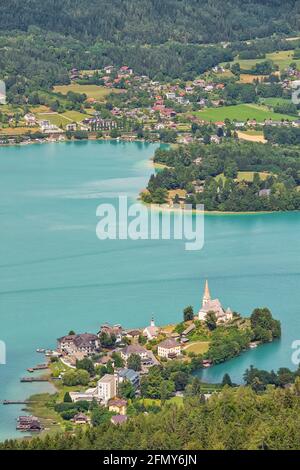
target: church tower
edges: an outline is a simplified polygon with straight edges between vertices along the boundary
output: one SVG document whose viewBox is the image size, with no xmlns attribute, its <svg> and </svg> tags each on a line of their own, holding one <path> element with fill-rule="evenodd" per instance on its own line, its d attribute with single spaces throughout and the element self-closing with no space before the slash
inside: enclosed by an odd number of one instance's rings
<svg viewBox="0 0 300 470">
<path fill-rule="evenodd" d="M 211 297 L 209 289 L 208 280 L 206 280 L 204 293 L 203 297 L 203 301 L 202 304 L 204 308 L 211 300 Z"/>
</svg>

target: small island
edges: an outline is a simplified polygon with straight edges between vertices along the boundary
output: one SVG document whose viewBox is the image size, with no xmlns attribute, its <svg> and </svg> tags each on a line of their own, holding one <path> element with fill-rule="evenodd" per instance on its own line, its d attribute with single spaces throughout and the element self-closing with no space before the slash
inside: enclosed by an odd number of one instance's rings
<svg viewBox="0 0 300 470">
<path fill-rule="evenodd" d="M 58 391 L 54 394 L 33 395 L 26 403 L 27 408 L 33 416 L 19 418 L 18 429 L 31 432 L 57 430 L 73 431 L 74 427 L 96 425 L 109 421 L 113 424 L 120 425 L 132 416 L 146 412 L 157 412 L 165 402 L 181 404 L 186 394 L 201 393 L 206 400 L 225 385 L 233 386 L 231 379 L 226 373 L 222 384 L 208 384 L 201 381 L 196 371 L 231 359 L 249 348 L 278 339 L 281 335 L 281 326 L 279 321 L 274 319 L 267 308 L 256 308 L 248 319 L 228 308 L 224 308 L 219 299 L 212 298 L 208 282 L 206 281 L 201 305 L 196 315 L 192 306 L 186 307 L 183 312 L 183 321 L 177 324 L 158 327 L 152 317 L 150 325 L 143 328 L 125 329 L 120 325 L 103 324 L 98 332 L 77 334 L 73 331 L 57 340 L 57 347 L 54 351 L 36 350 L 48 357 L 48 374 L 40 376 L 40 380 L 49 380 Z"/>
</svg>

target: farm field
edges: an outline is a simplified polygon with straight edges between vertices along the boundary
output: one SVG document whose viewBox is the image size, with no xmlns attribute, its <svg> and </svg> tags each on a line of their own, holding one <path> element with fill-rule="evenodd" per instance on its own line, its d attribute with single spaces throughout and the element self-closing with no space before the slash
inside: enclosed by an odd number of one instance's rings
<svg viewBox="0 0 300 470">
<path fill-rule="evenodd" d="M 105 101 L 106 96 L 112 93 L 120 93 L 121 91 L 117 89 L 109 89 L 105 87 L 94 85 L 88 85 L 73 84 L 69 85 L 55 86 L 54 88 L 54 92 L 59 93 L 66 95 L 70 91 L 78 93 L 86 94 L 88 98 L 92 98 L 98 101 Z"/>
<path fill-rule="evenodd" d="M 245 74 L 241 74 L 240 77 L 240 81 L 239 79 L 238 83 L 250 84 L 257 80 L 257 79 L 261 81 L 267 76 L 263 75 L 259 75 Z"/>
<path fill-rule="evenodd" d="M 263 132 L 259 131 L 255 131 L 249 130 L 251 131 L 244 131 L 246 132 L 239 131 L 237 132 L 239 139 L 248 141 L 255 142 L 266 143 L 267 141 L 264 137 L 264 136 Z"/>
<path fill-rule="evenodd" d="M 201 119 L 214 122 L 220 121 L 224 121 L 226 118 L 231 120 L 242 121 L 246 121 L 249 119 L 255 119 L 259 122 L 263 122 L 267 119 L 280 120 L 291 120 L 295 119 L 292 116 L 273 112 L 266 107 L 258 105 L 246 104 L 240 104 L 240 105 L 216 108 L 209 108 L 199 111 L 191 113 Z"/>
<path fill-rule="evenodd" d="M 32 127 L 31 128 L 27 127 L 9 127 L 5 128 L 0 128 L 0 135 L 14 136 L 23 135 L 27 133 L 32 133 L 37 131 L 38 130 L 37 126 L 36 128 Z"/>
</svg>

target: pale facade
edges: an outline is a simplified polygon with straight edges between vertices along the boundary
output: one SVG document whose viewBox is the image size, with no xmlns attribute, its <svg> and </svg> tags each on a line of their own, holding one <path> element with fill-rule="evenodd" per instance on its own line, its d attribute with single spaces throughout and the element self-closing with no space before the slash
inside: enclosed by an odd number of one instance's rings
<svg viewBox="0 0 300 470">
<path fill-rule="evenodd" d="M 102 402 L 106 405 L 110 399 L 111 399 L 117 396 L 118 380 L 116 376 L 108 374 L 106 374 L 98 381 L 97 388 L 97 396 L 98 400 Z"/>
<path fill-rule="evenodd" d="M 206 281 L 204 295 L 203 294 L 202 306 L 199 311 L 198 316 L 199 320 L 205 320 L 208 312 L 212 312 L 216 315 L 217 323 L 224 323 L 233 319 L 233 314 L 230 308 L 224 310 L 219 300 L 220 299 L 211 299 L 210 291 L 209 290 L 208 281 Z"/>
</svg>

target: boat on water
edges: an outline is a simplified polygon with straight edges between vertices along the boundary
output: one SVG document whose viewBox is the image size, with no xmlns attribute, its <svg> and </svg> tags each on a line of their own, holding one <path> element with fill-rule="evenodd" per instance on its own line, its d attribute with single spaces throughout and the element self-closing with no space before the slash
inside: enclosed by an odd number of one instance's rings
<svg viewBox="0 0 300 470">
<path fill-rule="evenodd" d="M 39 353 L 45 353 L 46 351 L 46 350 L 42 348 L 40 348 L 36 349 L 36 352 Z"/>
</svg>

